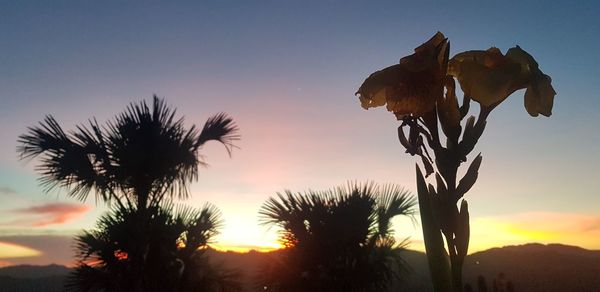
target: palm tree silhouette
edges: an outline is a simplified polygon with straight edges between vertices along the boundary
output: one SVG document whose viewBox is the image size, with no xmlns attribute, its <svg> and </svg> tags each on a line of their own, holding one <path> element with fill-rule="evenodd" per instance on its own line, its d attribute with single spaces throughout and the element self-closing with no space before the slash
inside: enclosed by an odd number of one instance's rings
<svg viewBox="0 0 600 292">
<path fill-rule="evenodd" d="M 131 105 L 113 121 L 101 128 L 95 119 L 90 121 L 88 127 L 82 125 L 77 127 L 77 131 L 66 133 L 52 116 L 48 116 L 36 127 L 30 127 L 28 133 L 19 137 L 20 145 L 17 149 L 23 159 L 42 156 L 38 170 L 42 176 L 41 181 L 48 191 L 58 186 L 64 187 L 70 190 L 69 195 L 84 201 L 93 190 L 98 198 L 109 203 L 114 202 L 122 206 L 135 207 L 142 210 L 166 198 L 185 198 L 189 195 L 187 188 L 188 183 L 197 180 L 199 166 L 206 164 L 198 156 L 199 149 L 208 141 L 220 141 L 229 153 L 236 146 L 232 143 L 239 139 L 238 129 L 233 120 L 223 113 L 210 117 L 200 132 L 195 126 L 185 130 L 182 118 L 175 119 L 176 110 L 169 108 L 163 100 L 154 96 L 151 110 L 145 101 Z"/>
<path fill-rule="evenodd" d="M 266 267 L 259 280 L 261 286 L 270 291 L 384 291 L 393 279 L 398 277 L 404 265 L 399 252 L 406 242 L 396 243 L 391 226 L 391 219 L 399 215 L 413 216 L 415 201 L 410 194 L 398 186 L 388 185 L 381 187 L 371 183 L 363 184 L 350 183 L 345 187 L 340 187 L 324 192 L 293 193 L 288 191 L 271 198 L 261 207 L 260 214 L 263 224 L 280 227 L 280 238 L 286 249 Z"/>
<path fill-rule="evenodd" d="M 197 180 L 199 167 L 206 164 L 199 157 L 199 149 L 208 141 L 220 141 L 230 155 L 235 141 L 239 139 L 238 129 L 232 119 L 222 113 L 210 117 L 200 131 L 194 125 L 188 129 L 184 127 L 183 118 L 175 119 L 176 111 L 168 107 L 164 101 L 154 96 L 151 108 L 144 101 L 131 105 L 112 121 L 101 127 L 95 119 L 89 121 L 89 126 L 79 125 L 76 131 L 66 133 L 52 116 L 48 116 L 36 127 L 30 127 L 28 133 L 20 136 L 18 150 L 22 159 L 40 157 L 40 163 L 37 168 L 41 175 L 41 182 L 48 192 L 56 187 L 63 187 L 69 190 L 68 195 L 84 201 L 92 191 L 98 200 L 104 201 L 113 207 L 110 213 L 101 218 L 97 230 L 85 233 L 77 238 L 78 255 L 81 260 L 75 276 L 80 278 L 78 289 L 115 291 L 127 286 L 130 291 L 170 291 L 161 288 L 169 281 L 160 279 L 167 276 L 174 269 L 170 265 L 181 264 L 181 279 L 191 272 L 184 259 L 191 259 L 197 248 L 207 244 L 202 241 L 193 241 L 182 247 L 180 238 L 199 240 L 202 236 L 192 232 L 207 232 L 204 237 L 208 240 L 218 226 L 217 221 L 207 225 L 195 225 L 202 218 L 191 216 L 186 224 L 184 213 L 172 215 L 171 199 L 188 197 L 188 183 Z M 207 212 L 213 209 L 202 209 L 199 214 Z M 101 273 L 108 270 L 115 273 Z M 188 257 L 178 258 L 188 253 Z"/>
<path fill-rule="evenodd" d="M 131 280 L 138 276 L 137 271 L 128 260 L 130 254 L 140 254 L 140 238 L 145 237 L 150 247 L 145 253 L 146 257 L 144 273 L 142 276 L 144 291 L 240 291 L 239 277 L 235 271 L 224 270 L 209 264 L 205 253 L 208 242 L 218 231 L 222 224 L 219 211 L 213 205 L 206 205 L 200 210 L 164 203 L 159 206 L 148 207 L 149 221 L 145 230 L 141 230 L 137 224 L 138 218 L 143 215 L 134 209 L 122 209 L 116 208 L 101 217 L 95 230 L 85 232 L 76 237 L 76 245 L 78 264 L 68 281 L 67 288 L 74 291 L 134 291 L 136 288 Z"/>
</svg>

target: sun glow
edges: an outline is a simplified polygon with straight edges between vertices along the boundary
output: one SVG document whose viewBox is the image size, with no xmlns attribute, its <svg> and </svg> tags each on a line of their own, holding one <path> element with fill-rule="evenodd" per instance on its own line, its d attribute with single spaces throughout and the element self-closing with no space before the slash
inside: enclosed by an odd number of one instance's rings
<svg viewBox="0 0 600 292">
<path fill-rule="evenodd" d="M 216 244 L 211 244 L 210 246 L 215 249 L 219 251 L 227 252 L 228 251 L 240 253 L 244 253 L 252 251 L 263 252 L 268 252 L 276 250 L 283 248 L 283 246 L 279 244 L 275 243 L 276 244 L 262 245 L 238 245 Z"/>
<path fill-rule="evenodd" d="M 518 245 L 530 243 L 540 243 L 545 244 L 558 243 L 579 246 L 583 248 L 594 250 L 600 249 L 600 216 L 566 213 L 538 212 L 510 214 L 496 216 L 472 217 L 469 253 L 477 252 L 496 247 L 511 245 Z M 408 249 L 425 252 L 425 247 L 420 226 L 414 226 L 410 221 L 398 221 L 394 223 L 398 242 L 408 237 Z"/>
<path fill-rule="evenodd" d="M 471 245 L 469 249 L 470 252 L 475 252 L 498 246 L 521 244 L 534 242 L 541 243 L 560 243 L 579 246 L 589 249 L 600 249 L 600 243 L 596 238 L 600 238 L 600 230 L 596 225 L 600 219 L 596 216 L 589 216 L 577 214 L 545 213 L 526 213 L 503 216 L 474 218 L 471 225 Z"/>
<path fill-rule="evenodd" d="M 535 230 L 530 230 L 523 228 L 519 226 L 513 226 L 509 225 L 506 229 L 507 233 L 514 236 L 516 238 L 533 241 L 539 242 L 543 242 L 552 240 L 558 237 L 556 234 L 552 232 L 543 231 Z"/>
</svg>

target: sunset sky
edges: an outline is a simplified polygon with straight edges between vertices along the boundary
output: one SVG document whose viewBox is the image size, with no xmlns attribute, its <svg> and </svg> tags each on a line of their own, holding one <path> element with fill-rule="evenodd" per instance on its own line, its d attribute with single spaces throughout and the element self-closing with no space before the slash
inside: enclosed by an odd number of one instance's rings
<svg viewBox="0 0 600 292">
<path fill-rule="evenodd" d="M 471 252 L 497 246 L 535 242 L 577 245 L 589 249 L 600 249 L 600 83 L 600 4 L 596 1 L 576 1 L 574 5 L 527 1 L 499 4 L 486 1 L 434 3 L 427 1 L 387 1 L 192 1 L 171 5 L 142 1 L 0 1 L 0 265 L 21 264 L 71 263 L 70 237 L 91 226 L 107 208 L 102 202 L 74 200 L 61 189 L 47 193 L 37 184 L 36 161 L 19 161 L 16 151 L 17 137 L 50 113 L 68 130 L 94 116 L 101 122 L 111 119 L 131 102 L 150 99 L 153 94 L 163 97 L 185 117 L 186 125 L 202 125 L 209 115 L 223 111 L 234 117 L 243 136 L 231 158 L 219 144 L 209 144 L 201 151 L 210 166 L 200 171 L 199 180 L 191 185 L 192 197 L 184 203 L 200 208 L 207 201 L 221 209 L 226 225 L 214 243 L 224 249 L 277 248 L 276 232 L 258 224 L 258 209 L 267 198 L 286 189 L 297 191 L 326 189 L 353 180 L 400 184 L 415 193 L 415 158 L 405 154 L 396 136 L 397 120 L 383 109 L 363 110 L 354 94 L 368 74 L 395 63 L 439 30 L 451 41 L 451 55 L 470 49 L 500 48 L 503 52 L 517 44 L 534 56 L 545 73 L 551 76 L 557 93 L 552 117 L 530 118 L 523 106 L 523 90 L 514 94 L 493 112 L 476 151 L 484 156 L 477 185 L 466 195 L 472 217 Z M 406 218 L 397 221 L 395 227 L 397 238 L 411 237 L 412 249 L 423 250 L 420 226 Z"/>
</svg>

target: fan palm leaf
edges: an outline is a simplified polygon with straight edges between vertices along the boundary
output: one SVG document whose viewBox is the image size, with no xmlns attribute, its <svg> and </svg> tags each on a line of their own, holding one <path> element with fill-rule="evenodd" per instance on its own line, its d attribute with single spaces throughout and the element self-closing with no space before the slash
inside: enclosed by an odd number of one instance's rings
<svg viewBox="0 0 600 292">
<path fill-rule="evenodd" d="M 110 203 L 113 199 L 122 205 L 128 205 L 133 203 L 142 208 L 160 201 L 166 197 L 171 198 L 175 197 L 184 198 L 188 197 L 188 184 L 198 179 L 198 168 L 207 164 L 199 156 L 199 148 L 209 141 L 217 141 L 223 144 L 229 155 L 235 146 L 233 142 L 239 140 L 238 127 L 226 114 L 220 113 L 209 118 L 199 132 L 195 126 L 186 129 L 183 123 L 183 118 L 176 118 L 176 110 L 168 106 L 164 100 L 154 96 L 150 107 L 145 101 L 130 104 L 126 110 L 104 126 L 100 126 L 95 120 L 89 122 L 89 126 L 81 125 L 71 132 L 66 133 L 52 116 L 47 116 L 38 126 L 30 127 L 27 133 L 19 137 L 19 146 L 17 150 L 22 159 L 41 157 L 37 169 L 41 174 L 41 182 L 48 191 L 56 187 L 63 187 L 69 190 L 69 195 L 84 201 L 92 191 L 96 194 L 96 198 Z"/>
<path fill-rule="evenodd" d="M 397 216 L 414 216 L 415 200 L 408 192 L 396 185 L 385 185 L 381 187 L 373 183 L 360 184 L 356 182 L 351 182 L 347 185 L 320 192 L 294 193 L 290 191 L 281 192 L 266 201 L 259 212 L 261 224 L 278 227 L 280 234 L 280 239 L 287 248 L 278 261 L 273 261 L 271 267 L 267 267 L 260 283 L 275 291 L 383 291 L 394 278 L 398 278 L 404 264 L 398 252 L 404 247 L 405 241 L 398 244 L 394 238 L 390 220 Z"/>
</svg>

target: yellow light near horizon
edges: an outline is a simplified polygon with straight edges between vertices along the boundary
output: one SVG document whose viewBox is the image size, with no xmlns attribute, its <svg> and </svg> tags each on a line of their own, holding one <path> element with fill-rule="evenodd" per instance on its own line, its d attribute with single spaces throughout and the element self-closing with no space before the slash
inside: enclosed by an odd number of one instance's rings
<svg viewBox="0 0 600 292">
<path fill-rule="evenodd" d="M 0 242 L 0 258 L 10 258 L 31 257 L 40 256 L 43 252 L 27 247 L 16 244 L 4 242 Z"/>
<path fill-rule="evenodd" d="M 278 249 L 282 247 L 278 240 L 278 234 L 276 229 L 269 229 L 260 225 L 258 221 L 248 220 L 248 219 L 256 216 L 253 212 L 248 210 L 243 206 L 237 206 L 236 212 L 228 217 L 224 227 L 222 228 L 222 232 L 214 238 L 210 246 L 218 250 L 223 251 L 247 252 L 252 250 L 261 251 L 270 251 Z"/>
<path fill-rule="evenodd" d="M 495 247 L 500 247 L 508 245 L 522 244 L 534 241 L 536 240 L 529 237 L 527 232 L 520 230 L 508 222 L 499 221 L 485 218 L 477 218 L 471 224 L 471 235 L 470 240 L 469 253 L 480 251 Z"/>
<path fill-rule="evenodd" d="M 519 245 L 529 243 L 540 243 L 544 244 L 557 243 L 578 246 L 589 249 L 596 249 L 600 248 L 600 241 L 596 240 L 600 237 L 600 231 L 596 228 L 591 228 L 590 222 L 596 222 L 597 217 L 580 215 L 566 214 L 540 213 L 526 213 L 512 216 L 506 216 L 474 218 L 471 224 L 471 235 L 469 252 L 471 253 L 495 247 L 500 247 L 508 245 Z"/>
<path fill-rule="evenodd" d="M 546 244 L 555 243 L 578 246 L 588 249 L 600 249 L 600 229 L 596 227 L 599 217 L 592 215 L 561 213 L 530 213 L 521 213 L 493 216 L 477 217 L 471 218 L 471 230 L 469 254 L 493 248 L 511 245 L 521 245 L 529 243 L 537 243 Z M 223 233 L 216 237 L 210 247 L 222 251 L 247 252 L 253 250 L 264 252 L 280 249 L 283 247 L 279 241 L 279 235 L 276 228 L 267 229 L 248 219 L 243 210 L 235 210 L 239 212 L 228 220 L 229 225 L 223 228 Z M 394 218 L 393 224 L 394 234 L 398 242 L 408 238 L 408 249 L 425 252 L 421 227 L 409 218 Z"/>
<path fill-rule="evenodd" d="M 519 226 L 508 226 L 506 232 L 516 237 L 526 240 L 538 242 L 545 242 L 554 240 L 558 237 L 556 233 L 545 231 L 535 230 L 531 230 L 525 229 Z"/>
<path fill-rule="evenodd" d="M 210 246 L 216 250 L 225 252 L 230 251 L 240 253 L 244 253 L 252 251 L 263 252 L 268 252 L 283 248 L 280 244 L 264 245 L 260 246 L 248 245 L 238 245 L 216 244 L 211 244 Z"/>
</svg>

